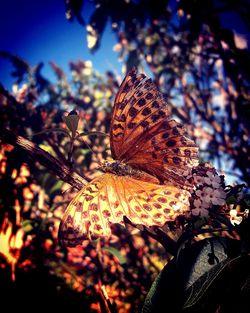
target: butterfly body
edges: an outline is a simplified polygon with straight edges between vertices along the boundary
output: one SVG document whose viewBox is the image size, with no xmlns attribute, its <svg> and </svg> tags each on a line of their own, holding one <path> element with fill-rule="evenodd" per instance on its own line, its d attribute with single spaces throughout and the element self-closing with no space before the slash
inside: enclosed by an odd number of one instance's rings
<svg viewBox="0 0 250 313">
<path fill-rule="evenodd" d="M 138 171 L 134 169 L 129 165 L 121 161 L 111 160 L 113 161 L 104 161 L 101 167 L 101 169 L 105 172 L 112 173 L 121 176 L 127 176 L 125 175 L 131 176 L 135 175 L 139 172 Z"/>
<path fill-rule="evenodd" d="M 105 173 L 96 178 L 80 190 L 68 206 L 59 230 L 59 240 L 66 245 L 76 245 L 86 238 L 107 237 L 111 235 L 111 224 L 116 223 L 124 225 L 124 217 L 128 218 L 135 225 L 140 224 L 149 227 L 154 225 L 163 226 L 166 222 L 175 220 L 177 216 L 186 214 L 189 210 L 189 199 L 192 186 L 187 183 L 184 173 L 198 164 L 198 148 L 192 139 L 190 139 L 184 127 L 172 119 L 170 119 L 168 105 L 154 83 L 143 74 L 139 74 L 133 69 L 126 76 L 120 87 L 114 103 L 110 131 L 110 141 L 113 160 L 104 162 L 101 168 Z"/>
<path fill-rule="evenodd" d="M 104 161 L 102 165 L 101 166 L 101 170 L 102 170 L 107 173 L 111 173 L 120 176 L 125 176 L 132 177 L 139 180 L 155 183 L 159 183 L 159 180 L 151 175 L 147 173 L 135 168 L 124 162 L 120 161 L 113 160 L 111 161 Z"/>
</svg>

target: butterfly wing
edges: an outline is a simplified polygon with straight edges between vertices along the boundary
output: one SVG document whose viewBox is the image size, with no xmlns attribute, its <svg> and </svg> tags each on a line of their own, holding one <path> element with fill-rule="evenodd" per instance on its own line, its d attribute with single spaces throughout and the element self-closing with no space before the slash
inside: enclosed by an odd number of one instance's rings
<svg viewBox="0 0 250 313">
<path fill-rule="evenodd" d="M 195 144 L 194 141 L 189 138 L 184 127 L 180 124 L 173 120 L 163 121 L 154 128 L 150 129 L 148 133 L 143 134 L 136 144 L 134 149 L 130 149 L 124 159 L 126 163 L 138 169 L 140 169 L 158 178 L 161 183 L 173 183 L 179 186 L 184 186 L 186 180 L 184 174 L 189 169 L 198 165 L 198 148 Z"/>
<path fill-rule="evenodd" d="M 141 224 L 149 227 L 155 225 L 162 226 L 168 221 L 174 221 L 178 215 L 186 214 L 184 213 L 189 210 L 189 192 L 180 190 L 172 185 L 166 186 L 149 183 L 126 176 L 119 176 L 111 174 L 105 174 L 95 179 L 84 187 L 69 204 L 59 230 L 59 239 L 65 246 L 74 246 L 81 243 L 84 239 L 91 238 L 110 237 L 111 233 L 110 225 L 114 223 L 124 224 L 123 219 L 125 215 L 133 224 Z"/>
<path fill-rule="evenodd" d="M 125 77 L 120 87 L 116 97 L 113 109 L 110 131 L 111 143 L 111 150 L 114 159 L 122 160 L 122 156 L 126 154 L 128 149 L 136 142 L 138 137 L 140 137 L 145 130 L 148 130 L 149 126 L 147 119 L 149 112 L 153 115 L 157 113 L 165 117 L 169 115 L 167 108 L 163 100 L 162 94 L 158 92 L 156 87 L 153 83 L 151 79 L 147 79 L 144 74 L 137 74 L 135 69 L 133 68 Z M 155 121 L 157 118 L 155 115 L 154 117 Z"/>
<path fill-rule="evenodd" d="M 183 174 L 188 168 L 198 164 L 198 148 L 193 141 L 188 136 L 184 127 L 175 121 L 170 119 L 168 108 L 163 96 L 157 89 L 155 84 L 143 74 L 137 74 L 133 68 L 126 76 L 122 84 L 116 97 L 112 117 L 110 134 L 111 142 L 111 147 L 113 158 L 124 162 L 131 165 L 135 168 L 142 170 L 158 178 L 161 183 L 170 182 L 180 186 L 184 186 L 185 180 Z"/>
</svg>

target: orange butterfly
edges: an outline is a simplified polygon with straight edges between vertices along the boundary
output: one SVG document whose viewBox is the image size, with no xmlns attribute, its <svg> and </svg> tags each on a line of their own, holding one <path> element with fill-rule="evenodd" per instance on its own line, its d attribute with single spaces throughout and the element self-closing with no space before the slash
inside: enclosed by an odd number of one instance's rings
<svg viewBox="0 0 250 313">
<path fill-rule="evenodd" d="M 85 238 L 107 237 L 111 235 L 110 223 L 118 223 L 124 225 L 124 215 L 134 224 L 163 226 L 167 221 L 174 221 L 177 216 L 184 214 L 189 210 L 189 198 L 190 194 L 187 190 L 184 172 L 198 164 L 198 149 L 194 142 L 189 138 L 183 126 L 170 118 L 166 102 L 154 83 L 143 74 L 137 74 L 134 68 L 125 77 L 117 94 L 113 108 L 110 132 L 110 139 L 112 156 L 114 160 L 110 162 L 106 161 L 103 165 L 104 174 L 96 178 L 84 187 L 69 204 L 59 230 L 59 239 L 64 245 L 73 246 L 80 244 Z"/>
</svg>

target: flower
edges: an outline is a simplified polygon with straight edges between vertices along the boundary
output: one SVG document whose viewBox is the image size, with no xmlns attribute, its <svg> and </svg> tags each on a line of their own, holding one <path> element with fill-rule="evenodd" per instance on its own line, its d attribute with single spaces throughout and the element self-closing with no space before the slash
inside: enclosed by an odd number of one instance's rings
<svg viewBox="0 0 250 313">
<path fill-rule="evenodd" d="M 193 175 L 193 176 L 195 184 L 198 185 L 203 185 L 205 181 L 204 178 L 205 177 L 199 176 L 196 174 Z"/>
<path fill-rule="evenodd" d="M 225 203 L 226 193 L 221 189 L 214 189 L 210 187 L 206 187 L 204 188 L 205 198 L 204 197 L 205 202 L 206 202 L 213 205 L 222 205 Z"/>
<path fill-rule="evenodd" d="M 199 189 L 195 191 L 195 195 L 201 199 L 203 199 L 205 196 L 204 187 L 203 189 Z"/>
<path fill-rule="evenodd" d="M 194 204 L 195 209 L 192 209 L 192 214 L 196 216 L 207 217 L 209 212 L 208 211 L 206 208 L 205 206 L 204 208 L 204 203 L 199 199 L 195 199 L 193 204 Z"/>
<path fill-rule="evenodd" d="M 230 215 L 230 221 L 233 226 L 238 225 L 241 223 L 242 219 L 242 217 L 237 215 L 238 214 L 236 209 L 231 209 L 229 213 Z"/>
<path fill-rule="evenodd" d="M 22 87 L 18 89 L 18 85 L 14 84 L 16 85 L 13 85 L 12 89 L 17 101 L 21 103 L 25 102 L 26 97 L 27 97 L 29 92 L 29 88 L 28 84 L 23 84 Z"/>
<path fill-rule="evenodd" d="M 92 73 L 92 62 L 88 60 L 84 62 L 83 67 L 81 71 L 83 75 L 90 76 Z"/>
<path fill-rule="evenodd" d="M 245 209 L 244 213 L 243 214 L 245 218 L 248 218 L 249 213 L 249 209 Z"/>
<path fill-rule="evenodd" d="M 205 200 L 206 195 L 207 195 L 205 191 L 204 192 L 204 188 L 202 189 L 200 189 L 195 192 L 195 194 L 202 203 L 203 207 L 204 208 L 208 208 L 210 207 L 210 203 Z"/>
<path fill-rule="evenodd" d="M 91 25 L 87 25 L 86 29 L 87 31 L 87 45 L 89 49 L 91 49 L 95 48 L 96 45 L 98 40 L 98 35 L 96 31 Z"/>
<path fill-rule="evenodd" d="M 208 185 L 212 186 L 214 188 L 219 188 L 221 185 L 221 177 L 217 175 L 214 175 L 212 172 L 208 171 L 206 173 L 207 177 L 204 177 L 204 182 Z"/>
</svg>

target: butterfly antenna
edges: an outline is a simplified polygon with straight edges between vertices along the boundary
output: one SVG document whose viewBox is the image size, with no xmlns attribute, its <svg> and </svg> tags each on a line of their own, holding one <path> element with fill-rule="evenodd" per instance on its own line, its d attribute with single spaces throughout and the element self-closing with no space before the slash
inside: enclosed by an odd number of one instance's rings
<svg viewBox="0 0 250 313">
<path fill-rule="evenodd" d="M 83 144 L 87 144 L 86 145 L 90 150 L 93 154 L 95 153 L 91 147 L 85 140 L 81 138 L 80 140 L 81 140 L 85 143 Z"/>
</svg>

